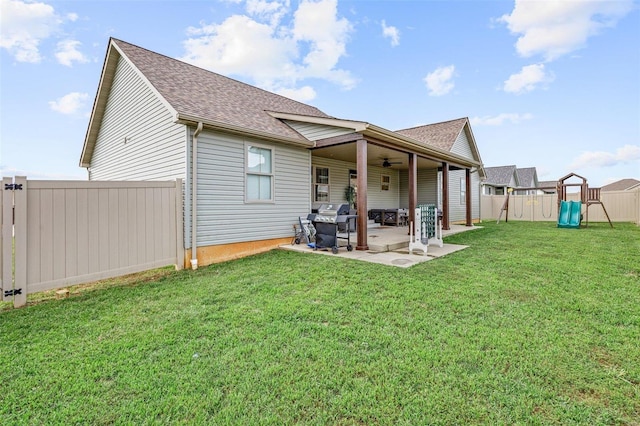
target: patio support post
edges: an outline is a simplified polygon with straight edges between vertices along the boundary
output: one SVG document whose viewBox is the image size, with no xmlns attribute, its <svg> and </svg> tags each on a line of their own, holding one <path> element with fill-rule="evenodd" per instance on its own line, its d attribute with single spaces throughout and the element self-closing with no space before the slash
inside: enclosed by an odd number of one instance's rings
<svg viewBox="0 0 640 426">
<path fill-rule="evenodd" d="M 466 226 L 473 226 L 472 221 L 472 205 L 471 182 L 471 171 L 468 167 L 465 170 L 465 192 L 466 214 Z"/>
<path fill-rule="evenodd" d="M 357 147 L 357 192 L 356 196 L 357 204 L 357 241 L 356 250 L 368 250 L 367 231 L 368 214 L 367 213 L 367 155 L 367 141 L 364 139 L 360 139 L 356 141 Z"/>
<path fill-rule="evenodd" d="M 408 174 L 409 183 L 408 184 L 409 196 L 408 205 L 409 209 L 408 214 L 409 228 L 411 231 L 411 223 L 413 223 L 415 219 L 415 210 L 417 206 L 417 157 L 415 153 L 408 153 L 408 163 L 409 167 Z M 414 225 L 414 233 L 415 231 L 415 223 Z"/>
<path fill-rule="evenodd" d="M 442 228 L 444 230 L 450 230 L 449 217 L 449 164 L 446 162 L 442 162 L 442 207 L 443 211 Z"/>
</svg>

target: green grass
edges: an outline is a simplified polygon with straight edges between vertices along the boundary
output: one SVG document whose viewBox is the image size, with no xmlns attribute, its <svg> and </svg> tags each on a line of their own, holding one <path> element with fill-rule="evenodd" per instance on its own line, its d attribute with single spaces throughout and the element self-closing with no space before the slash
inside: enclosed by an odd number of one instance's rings
<svg viewBox="0 0 640 426">
<path fill-rule="evenodd" d="M 23 309 L 6 308 L 0 315 L 0 424 L 312 424 L 316 425 L 405 424 L 640 424 L 640 228 L 630 224 L 590 224 L 588 229 L 557 229 L 553 223 L 488 223 L 478 230 L 449 237 L 446 242 L 470 245 L 469 249 L 406 269 L 280 250 L 193 271 L 161 271 L 152 279 L 132 280 L 74 294 L 66 300 L 40 300 Z"/>
</svg>

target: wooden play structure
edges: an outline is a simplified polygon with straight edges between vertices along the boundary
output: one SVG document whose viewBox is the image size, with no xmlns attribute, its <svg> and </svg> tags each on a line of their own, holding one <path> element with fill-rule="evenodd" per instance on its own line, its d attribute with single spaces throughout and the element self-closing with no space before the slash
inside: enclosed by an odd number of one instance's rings
<svg viewBox="0 0 640 426">
<path fill-rule="evenodd" d="M 585 227 L 588 227 L 588 214 L 590 205 L 600 204 L 612 229 L 613 225 L 607 211 L 600 197 L 601 188 L 591 188 L 588 186 L 587 179 L 574 173 L 570 173 L 557 181 L 555 188 L 557 194 L 558 216 L 558 227 L 567 228 L 579 228 L 582 220 L 582 206 L 585 206 Z M 514 189 L 509 187 L 497 221 L 498 224 L 504 211 L 505 214 L 505 221 L 508 222 L 509 210 L 509 202 L 510 196 Z M 571 201 L 567 200 L 568 190 L 571 187 L 579 187 L 579 201 Z M 547 187 L 530 187 L 526 188 L 515 188 L 517 191 L 535 190 L 554 189 Z M 568 182 L 572 178 L 577 178 L 581 182 Z"/>
<path fill-rule="evenodd" d="M 588 227 L 588 217 L 589 207 L 592 205 L 597 204 L 601 205 L 604 212 L 611 227 L 613 228 L 613 225 L 604 205 L 601 200 L 600 196 L 601 188 L 589 188 L 586 178 L 583 177 L 574 173 L 571 173 L 558 180 L 556 187 L 558 198 L 558 212 L 562 212 L 562 202 L 567 203 L 567 188 L 572 187 L 580 187 L 580 203 L 585 206 L 585 227 Z M 570 178 L 579 178 L 582 182 L 573 183 L 567 182 Z"/>
</svg>

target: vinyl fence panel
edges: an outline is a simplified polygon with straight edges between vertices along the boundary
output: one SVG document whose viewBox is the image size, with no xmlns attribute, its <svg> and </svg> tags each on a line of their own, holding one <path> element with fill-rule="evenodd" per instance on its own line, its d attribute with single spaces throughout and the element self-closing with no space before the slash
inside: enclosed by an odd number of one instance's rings
<svg viewBox="0 0 640 426">
<path fill-rule="evenodd" d="M 40 181 L 16 178 L 15 183 L 22 186 L 22 190 L 3 191 L 2 277 L 3 295 L 13 286 L 13 292 L 19 289 L 19 294 L 14 297 L 14 305 L 19 306 L 26 304 L 26 294 L 148 270 L 172 264 L 181 269 L 184 261 L 184 249 L 182 241 L 182 180 L 167 182 Z M 11 280 L 11 241 L 15 240 L 14 273 Z M 15 209 L 15 224 L 8 223 L 11 209 Z M 14 238 L 6 237 L 12 232 L 16 233 Z M 11 179 L 4 179 L 3 183 L 10 183 Z"/>
<path fill-rule="evenodd" d="M 543 221 L 557 221 L 557 194 L 547 194 L 515 195 L 509 197 L 508 220 Z M 601 192 L 600 198 L 609 216 L 613 222 L 633 222 L 640 225 L 640 190 L 632 191 L 619 191 Z M 497 219 L 500 215 L 505 199 L 504 195 L 483 195 L 481 201 L 482 219 Z M 593 204 L 589 208 L 589 222 L 606 222 L 607 218 L 601 205 Z M 567 200 L 580 201 L 579 193 L 571 193 L 567 195 Z M 583 205 L 583 214 L 587 208 Z M 504 211 L 501 220 L 505 220 Z"/>
</svg>

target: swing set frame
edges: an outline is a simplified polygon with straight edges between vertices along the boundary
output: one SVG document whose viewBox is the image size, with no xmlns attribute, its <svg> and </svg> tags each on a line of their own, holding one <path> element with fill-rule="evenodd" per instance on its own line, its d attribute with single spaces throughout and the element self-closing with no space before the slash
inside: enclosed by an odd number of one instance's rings
<svg viewBox="0 0 640 426">
<path fill-rule="evenodd" d="M 555 187 L 526 187 L 508 188 L 506 197 L 496 223 L 500 222 L 503 212 L 505 212 L 505 222 L 508 222 L 509 210 L 509 200 L 511 193 L 515 190 L 521 191 L 538 190 L 556 190 L 558 211 L 559 212 L 562 201 L 567 201 L 567 188 L 572 187 L 580 187 L 580 199 L 585 208 L 586 222 L 584 227 L 588 227 L 588 214 L 590 205 L 600 204 L 612 229 L 613 225 L 603 203 L 600 198 L 601 188 L 591 188 L 588 186 L 587 179 L 572 172 L 558 180 Z M 516 216 L 515 205 L 513 215 L 517 218 L 521 218 L 524 211 L 524 198 L 522 199 L 520 216 Z M 571 183 L 566 181 L 573 177 L 579 178 L 583 182 Z M 551 211 L 548 217 L 544 214 L 544 205 L 542 213 L 545 218 L 551 218 Z M 534 195 L 537 197 L 538 194 L 524 194 L 527 195 Z"/>
</svg>

